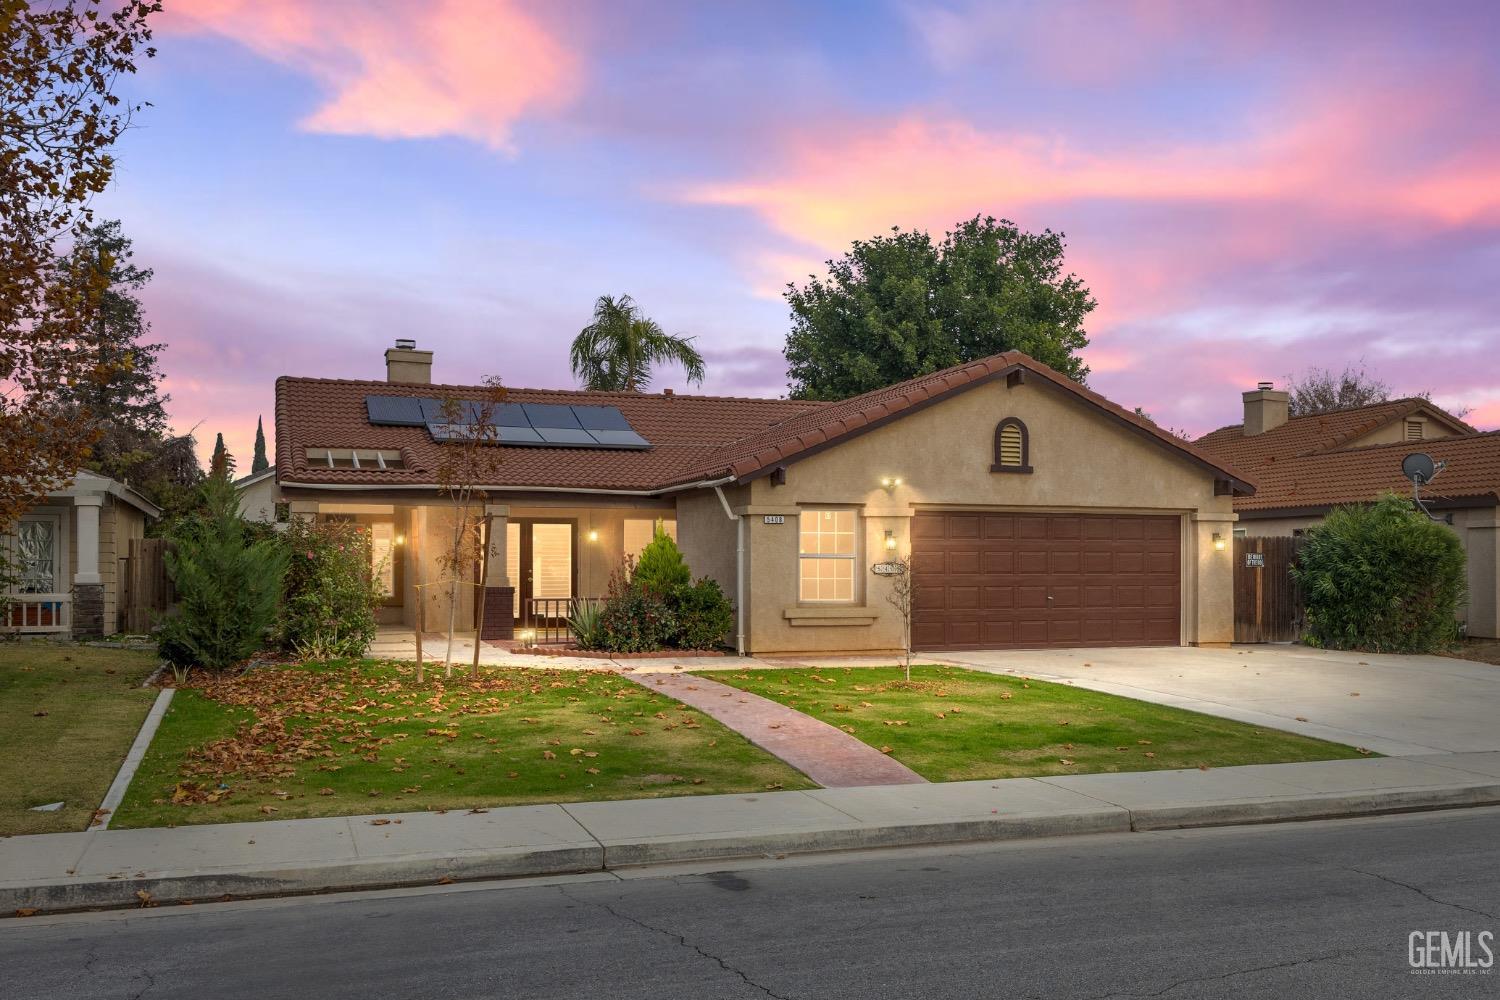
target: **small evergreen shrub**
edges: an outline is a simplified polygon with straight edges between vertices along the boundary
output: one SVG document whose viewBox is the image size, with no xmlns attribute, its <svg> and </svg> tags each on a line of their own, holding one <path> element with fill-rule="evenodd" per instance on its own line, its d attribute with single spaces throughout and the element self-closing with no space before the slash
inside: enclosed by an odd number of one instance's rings
<svg viewBox="0 0 1500 1000">
<path fill-rule="evenodd" d="M 1457 640 L 1456 612 L 1465 596 L 1465 558 L 1457 535 L 1445 525 L 1431 521 L 1404 498 L 1391 494 L 1373 504 L 1336 508 L 1321 525 L 1310 530 L 1292 573 L 1303 589 L 1306 612 L 1306 640 L 1310 645 L 1379 652 L 1417 653 L 1441 650 Z"/>
<path fill-rule="evenodd" d="M 633 573 L 632 580 L 659 594 L 671 595 L 678 587 L 691 583 L 691 573 L 675 541 L 665 532 L 662 522 L 658 520 L 655 526 L 653 539 L 642 551 Z"/>
<path fill-rule="evenodd" d="M 289 557 L 283 599 L 277 621 L 277 639 L 282 648 L 302 658 L 313 660 L 363 656 L 377 633 L 377 610 L 383 598 L 371 566 L 370 536 L 348 523 L 317 523 L 295 518 L 279 538 Z"/>
<path fill-rule="evenodd" d="M 157 632 L 159 655 L 174 667 L 200 666 L 223 671 L 263 648 L 276 614 L 287 566 L 287 550 L 275 540 L 255 537 L 238 511 L 238 497 L 226 477 L 214 477 L 204 486 L 202 510 L 179 523 L 174 534 L 176 546 L 165 554 L 166 567 L 178 593 L 178 605 L 163 621 Z"/>
<path fill-rule="evenodd" d="M 640 582 L 638 572 L 634 578 L 628 575 L 628 564 L 612 573 L 607 595 L 599 614 L 597 648 L 612 652 L 647 652 L 663 649 L 670 645 L 677 635 L 678 627 L 675 613 L 666 595 Z"/>
<path fill-rule="evenodd" d="M 678 631 L 675 644 L 681 648 L 706 650 L 716 648 L 724 643 L 735 624 L 734 607 L 715 580 L 705 577 L 693 584 L 679 586 L 674 593 Z"/>
</svg>

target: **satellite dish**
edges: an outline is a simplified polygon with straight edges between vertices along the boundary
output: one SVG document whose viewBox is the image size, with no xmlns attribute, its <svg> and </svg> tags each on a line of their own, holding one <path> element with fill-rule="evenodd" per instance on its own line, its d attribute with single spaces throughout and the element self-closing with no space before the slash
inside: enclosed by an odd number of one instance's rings
<svg viewBox="0 0 1500 1000">
<path fill-rule="evenodd" d="M 1429 455 L 1425 453 L 1412 453 L 1404 458 L 1402 464 L 1402 471 L 1404 476 L 1415 484 L 1420 485 L 1430 481 L 1437 470 L 1437 466 Z"/>
</svg>

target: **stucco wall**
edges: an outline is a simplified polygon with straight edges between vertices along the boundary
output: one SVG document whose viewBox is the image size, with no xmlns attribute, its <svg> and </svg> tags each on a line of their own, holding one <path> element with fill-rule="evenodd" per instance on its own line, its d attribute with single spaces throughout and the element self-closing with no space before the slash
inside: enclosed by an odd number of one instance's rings
<svg viewBox="0 0 1500 1000">
<path fill-rule="evenodd" d="M 268 477 L 238 490 L 240 514 L 246 519 L 253 522 L 270 523 L 276 522 L 275 507 L 280 495 L 274 476 Z"/>
<path fill-rule="evenodd" d="M 871 574 L 870 564 L 884 558 L 884 531 L 894 531 L 898 552 L 910 552 L 910 518 L 923 509 L 973 508 L 1175 514 L 1183 518 L 1183 642 L 1222 643 L 1232 639 L 1232 584 L 1229 552 L 1216 552 L 1209 542 L 1215 530 L 1228 538 L 1233 520 L 1230 497 L 1214 497 L 1212 472 L 1126 429 L 1086 403 L 1034 382 L 1010 388 L 999 382 L 985 384 L 788 466 L 786 485 L 773 486 L 768 477 L 754 481 L 748 504 L 751 650 L 755 652 L 893 651 L 903 644 L 899 618 L 887 600 L 891 580 Z M 862 512 L 855 604 L 804 606 L 798 602 L 798 512 L 804 507 L 843 507 Z M 992 474 L 994 429 L 1001 418 L 1019 417 L 1028 427 L 1032 474 Z M 880 483 L 887 475 L 903 482 L 888 492 Z M 766 525 L 766 514 L 786 516 L 785 524 Z"/>
</svg>

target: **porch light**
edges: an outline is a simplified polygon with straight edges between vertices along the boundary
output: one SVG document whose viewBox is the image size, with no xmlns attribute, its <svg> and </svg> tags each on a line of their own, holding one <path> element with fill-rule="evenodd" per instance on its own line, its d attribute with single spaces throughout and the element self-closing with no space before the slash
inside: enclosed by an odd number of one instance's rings
<svg viewBox="0 0 1500 1000">
<path fill-rule="evenodd" d="M 599 534 L 597 530 L 590 530 L 588 533 L 588 542 L 597 542 L 599 539 Z"/>
<path fill-rule="evenodd" d="M 401 546 L 405 544 L 406 540 L 405 534 L 397 533 L 394 538 L 394 544 L 397 546 Z"/>
<path fill-rule="evenodd" d="M 888 491 L 893 489 L 902 485 L 902 478 L 888 476 L 881 479 L 881 486 Z"/>
<path fill-rule="evenodd" d="M 1226 542 L 1221 533 L 1215 532 L 1212 536 L 1213 547 L 1217 551 L 1224 551 L 1226 547 Z"/>
<path fill-rule="evenodd" d="M 517 638 L 523 647 L 531 647 L 536 645 L 536 630 L 528 628 L 517 631 Z"/>
<path fill-rule="evenodd" d="M 884 547 L 889 552 L 895 552 L 897 548 L 897 542 L 893 530 L 887 529 L 884 534 Z"/>
</svg>

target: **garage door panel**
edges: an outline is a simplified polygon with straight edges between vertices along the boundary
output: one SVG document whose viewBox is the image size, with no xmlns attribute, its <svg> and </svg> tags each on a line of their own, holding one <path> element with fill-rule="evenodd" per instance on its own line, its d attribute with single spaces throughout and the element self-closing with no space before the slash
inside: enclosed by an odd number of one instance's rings
<svg viewBox="0 0 1500 1000">
<path fill-rule="evenodd" d="M 954 512 L 923 512 L 913 519 L 913 566 L 917 592 L 913 628 L 913 643 L 925 649 L 1112 645 L 1176 644 L 1180 637 L 1180 519 L 1171 517 Z"/>
</svg>

